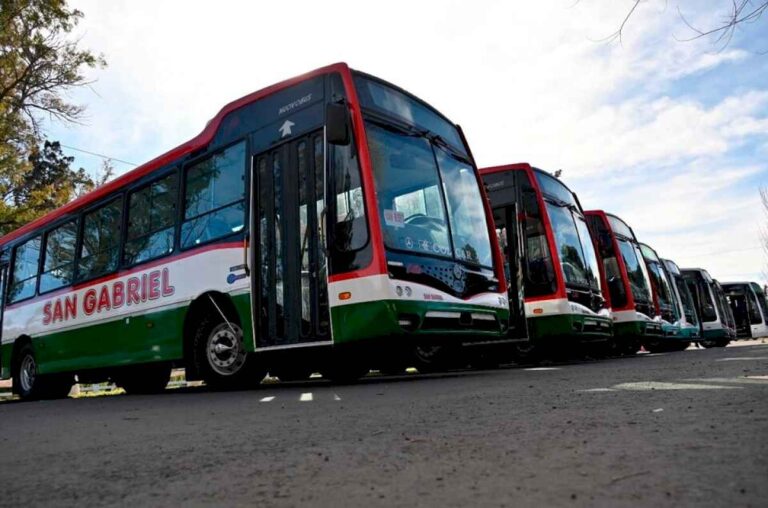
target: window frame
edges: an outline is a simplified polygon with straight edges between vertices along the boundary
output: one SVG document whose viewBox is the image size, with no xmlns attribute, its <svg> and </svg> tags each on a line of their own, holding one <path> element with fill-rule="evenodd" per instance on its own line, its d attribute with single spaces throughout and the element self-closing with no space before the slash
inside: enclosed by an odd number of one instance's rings
<svg viewBox="0 0 768 508">
<path fill-rule="evenodd" d="M 180 175 L 178 209 L 176 229 L 176 240 L 178 247 L 178 253 L 191 250 L 217 242 L 235 235 L 248 235 L 250 210 L 249 204 L 251 191 L 250 186 L 250 176 L 252 154 L 249 136 L 244 136 L 216 148 L 187 161 L 181 166 Z M 196 165 L 221 154 L 238 143 L 244 143 L 243 174 L 243 194 L 242 198 L 188 219 L 185 216 L 186 209 L 187 177 L 189 170 Z M 244 214 L 242 230 L 194 244 L 185 246 L 183 242 L 182 231 L 184 224 L 197 218 L 212 214 L 232 206 L 238 203 L 243 203 Z"/>
<path fill-rule="evenodd" d="M 42 250 L 43 242 L 43 232 L 39 231 L 24 240 L 13 245 L 11 259 L 8 272 L 8 280 L 6 284 L 6 290 L 5 307 L 12 306 L 25 301 L 35 298 L 38 294 L 38 288 L 41 271 Z M 14 271 L 17 260 L 17 252 L 20 247 L 35 239 L 39 239 L 41 243 L 38 258 L 36 279 L 33 293 L 29 296 L 22 298 L 9 301 L 11 289 L 18 281 L 15 280 Z M 22 282 L 32 279 L 32 276 L 21 281 Z"/>
<path fill-rule="evenodd" d="M 164 171 L 158 176 L 153 176 L 153 178 L 139 185 L 127 190 L 124 204 L 123 227 L 119 265 L 122 268 L 130 268 L 159 259 L 170 256 L 178 253 L 180 244 L 180 225 L 183 218 L 183 209 L 184 197 L 181 191 L 182 184 L 181 179 L 183 177 L 180 164 Z M 130 199 L 132 195 L 147 189 L 153 185 L 164 179 L 174 176 L 175 174 L 177 181 L 175 199 L 175 207 L 172 225 L 137 237 L 138 238 L 146 237 L 165 229 L 172 228 L 173 232 L 173 250 L 141 261 L 130 263 L 126 260 L 126 252 L 127 244 L 131 241 L 128 237 L 128 232 L 130 217 Z"/>
<path fill-rule="evenodd" d="M 126 227 L 126 192 L 124 188 L 122 190 L 106 197 L 95 204 L 80 212 L 80 216 L 75 261 L 75 273 L 72 285 L 77 285 L 109 275 L 118 272 L 122 267 L 120 255 L 124 246 Z M 95 212 L 111 204 L 117 200 L 121 200 L 119 225 L 120 229 L 118 237 L 118 257 L 116 265 L 114 269 L 87 276 L 88 277 L 81 277 L 80 268 L 80 262 L 82 259 L 82 250 L 84 239 L 86 216 Z"/>
<path fill-rule="evenodd" d="M 78 212 L 73 216 L 68 217 L 68 218 L 57 223 L 51 227 L 46 228 L 42 234 L 41 254 L 40 258 L 37 288 L 37 294 L 42 295 L 54 292 L 74 285 L 78 283 L 77 274 L 77 267 L 79 260 L 79 249 L 81 238 L 81 226 L 83 214 Z M 41 287 L 41 282 L 42 276 L 46 273 L 45 268 L 47 244 L 50 234 L 57 229 L 74 220 L 76 226 L 74 247 L 75 249 L 72 262 L 72 279 L 68 284 L 64 284 L 56 288 L 43 291 Z"/>
</svg>

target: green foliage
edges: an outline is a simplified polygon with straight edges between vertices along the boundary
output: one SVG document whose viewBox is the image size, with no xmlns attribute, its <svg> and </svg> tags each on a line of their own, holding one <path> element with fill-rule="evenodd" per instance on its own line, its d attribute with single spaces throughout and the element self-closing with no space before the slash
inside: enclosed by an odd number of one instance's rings
<svg viewBox="0 0 768 508">
<path fill-rule="evenodd" d="M 68 102 L 65 97 L 66 92 L 89 83 L 84 74 L 85 69 L 105 66 L 104 58 L 79 48 L 77 40 L 71 37 L 71 33 L 82 17 L 82 12 L 68 8 L 65 0 L 0 0 L 0 197 L 0 234 L 4 234 L 69 201 L 85 189 L 92 188 L 97 184 L 82 169 L 74 170 L 70 168 L 73 158 L 63 156 L 59 144 L 45 141 L 41 126 L 44 119 L 77 123 L 84 111 L 82 106 Z"/>
</svg>

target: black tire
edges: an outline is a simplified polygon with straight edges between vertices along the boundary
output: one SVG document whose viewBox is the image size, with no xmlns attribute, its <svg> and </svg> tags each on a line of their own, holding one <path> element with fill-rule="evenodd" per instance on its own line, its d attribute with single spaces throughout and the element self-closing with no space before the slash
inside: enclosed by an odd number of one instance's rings
<svg viewBox="0 0 768 508">
<path fill-rule="evenodd" d="M 543 358 L 543 353 L 542 348 L 533 341 L 516 342 L 513 347 L 513 359 L 516 364 L 537 364 L 541 362 Z"/>
<path fill-rule="evenodd" d="M 14 359 L 13 379 L 12 383 L 13 391 L 23 400 L 59 399 L 67 397 L 74 382 L 74 376 L 70 374 L 54 374 L 44 375 L 38 374 L 38 367 L 33 346 L 28 343 L 21 347 L 18 354 Z"/>
<path fill-rule="evenodd" d="M 242 331 L 238 324 L 232 321 L 227 322 L 222 316 L 209 313 L 203 319 L 195 331 L 192 341 L 193 362 L 196 370 L 209 388 L 225 390 L 256 387 L 266 375 L 266 370 L 257 362 L 254 354 L 250 354 L 245 351 L 242 341 Z"/>
<path fill-rule="evenodd" d="M 457 360 L 458 356 L 455 348 L 441 345 L 417 345 L 412 352 L 412 365 L 422 374 L 439 372 L 455 368 L 459 365 Z"/>
<path fill-rule="evenodd" d="M 128 368 L 114 376 L 115 383 L 122 388 L 129 394 L 153 394 L 160 393 L 164 391 L 170 379 L 171 373 L 171 366 L 167 364 L 148 364 Z"/>
</svg>

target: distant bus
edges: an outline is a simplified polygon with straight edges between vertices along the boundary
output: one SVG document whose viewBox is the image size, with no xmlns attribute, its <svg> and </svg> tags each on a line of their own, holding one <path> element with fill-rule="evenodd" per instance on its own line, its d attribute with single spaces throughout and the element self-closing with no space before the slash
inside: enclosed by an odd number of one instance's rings
<svg viewBox="0 0 768 508">
<path fill-rule="evenodd" d="M 655 318 L 662 323 L 663 338 L 647 340 L 643 345 L 646 350 L 653 352 L 683 350 L 690 345 L 689 337 L 681 332 L 685 320 L 680 312 L 680 305 L 677 299 L 677 294 L 673 288 L 673 282 L 664 264 L 654 249 L 646 244 L 640 243 L 640 249 L 647 267 L 651 282 L 654 304 L 656 312 Z"/>
<path fill-rule="evenodd" d="M 721 286 L 710 275 L 706 270 L 698 268 L 680 270 L 692 294 L 701 324 L 701 339 L 699 343 L 706 347 L 724 347 L 736 337 L 735 322 Z"/>
<path fill-rule="evenodd" d="M 656 312 L 653 300 L 650 277 L 638 242 L 631 228 L 618 217 L 600 210 L 585 211 L 590 230 L 598 246 L 601 280 L 613 318 L 614 336 L 619 351 L 626 354 L 635 354 L 642 344 L 664 337 L 661 321 L 654 319 Z"/>
<path fill-rule="evenodd" d="M 674 261 L 667 259 L 662 259 L 672 283 L 672 287 L 677 304 L 678 312 L 679 336 L 692 341 L 697 341 L 701 335 L 700 322 L 692 295 L 683 277 L 679 267 Z"/>
<path fill-rule="evenodd" d="M 334 380 L 352 380 L 377 367 L 409 364 L 419 347 L 507 340 L 509 312 L 503 269 L 490 212 L 473 158 L 460 128 L 420 99 L 375 77 L 335 64 L 257 91 L 225 106 L 197 137 L 88 194 L 0 239 L 0 271 L 2 323 L 1 372 L 22 398 L 60 397 L 68 394 L 76 373 L 80 381 L 111 379 L 128 392 L 153 392 L 165 388 L 172 367 L 185 367 L 187 379 L 202 379 L 214 387 L 259 382 L 267 371 L 283 379 L 302 379 L 317 371 Z"/>
<path fill-rule="evenodd" d="M 578 198 L 563 182 L 546 172 L 524 163 L 485 168 L 480 171 L 487 189 L 501 246 L 509 265 L 513 266 L 517 255 L 523 258 L 522 283 L 530 343 L 523 343 L 520 347 L 530 351 L 555 343 L 607 342 L 611 337 L 611 320 L 600 285 L 597 255 Z M 514 295 L 510 295 L 511 313 L 516 311 Z M 515 274 L 508 274 L 508 280 L 515 280 Z M 513 240 L 518 237 L 522 239 L 520 244 Z"/>
<path fill-rule="evenodd" d="M 727 282 L 722 285 L 734 316 L 736 324 L 737 338 L 743 339 L 750 338 L 759 338 L 768 336 L 768 307 L 762 290 L 759 285 L 753 282 Z"/>
</svg>

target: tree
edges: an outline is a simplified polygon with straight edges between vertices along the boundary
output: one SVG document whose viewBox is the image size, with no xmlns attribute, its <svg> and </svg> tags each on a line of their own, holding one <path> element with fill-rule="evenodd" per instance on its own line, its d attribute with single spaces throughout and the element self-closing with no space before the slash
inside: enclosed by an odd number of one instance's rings
<svg viewBox="0 0 768 508">
<path fill-rule="evenodd" d="M 696 27 L 688 20 L 678 4 L 677 10 L 681 19 L 691 31 L 691 36 L 683 41 L 689 41 L 705 37 L 714 37 L 714 43 L 726 47 L 730 42 L 737 27 L 758 21 L 768 9 L 768 0 L 732 0 L 726 2 L 727 10 L 719 23 L 709 27 Z M 609 36 L 608 40 L 621 40 L 625 27 L 642 2 L 642 0 L 632 0 L 632 4 L 617 30 Z"/>
<path fill-rule="evenodd" d="M 28 158 L 27 164 L 23 165 L 24 170 L 0 174 L 0 193 L 3 198 L 0 204 L 0 233 L 4 234 L 15 229 L 49 211 L 66 203 L 76 196 L 93 189 L 97 184 L 86 172 L 83 168 L 76 170 L 70 169 L 74 158 L 62 155 L 60 143 L 45 141 L 41 149 L 35 148 Z"/>
<path fill-rule="evenodd" d="M 71 34 L 83 15 L 80 11 L 67 8 L 66 0 L 0 0 L 0 190 L 3 200 L 0 204 L 0 233 L 6 233 L 15 227 L 31 220 L 69 201 L 84 189 L 95 184 L 82 169 L 74 170 L 70 168 L 73 158 L 62 156 L 60 144 L 44 141 L 44 120 L 51 120 L 69 123 L 81 120 L 84 108 L 65 99 L 66 92 L 89 83 L 84 73 L 87 69 L 105 66 L 104 57 L 78 47 L 79 41 L 72 39 Z"/>
</svg>

